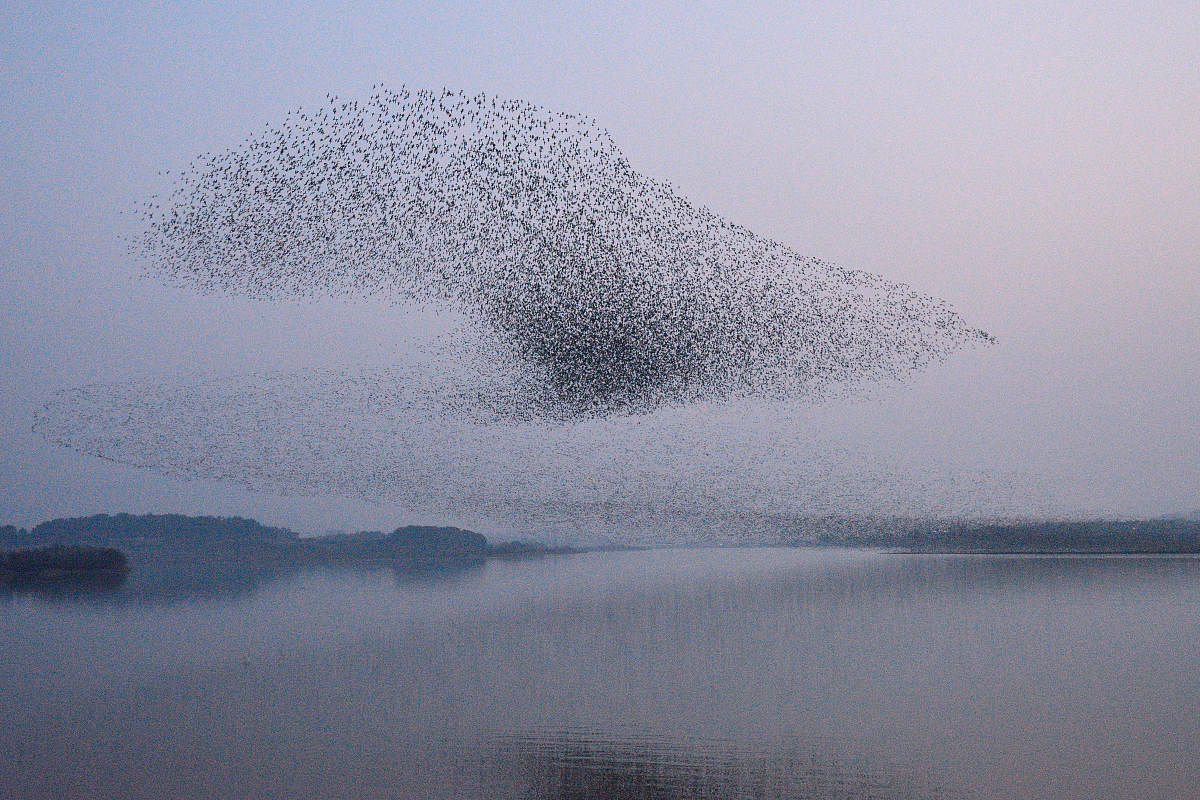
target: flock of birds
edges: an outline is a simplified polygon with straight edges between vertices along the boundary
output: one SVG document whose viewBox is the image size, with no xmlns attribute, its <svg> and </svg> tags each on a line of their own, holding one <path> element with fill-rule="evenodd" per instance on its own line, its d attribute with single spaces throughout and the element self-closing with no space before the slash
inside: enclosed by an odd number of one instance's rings
<svg viewBox="0 0 1200 800">
<path fill-rule="evenodd" d="M 229 480 L 257 489 L 416 502 L 453 491 L 479 509 L 489 494 L 495 503 L 603 507 L 653 495 L 669 505 L 688 493 L 721 491 L 712 474 L 679 471 L 680 435 L 694 446 L 696 463 L 737 464 L 737 454 L 707 455 L 710 440 L 673 428 L 655 443 L 635 440 L 642 420 L 739 403 L 811 401 L 910 373 L 991 336 L 966 324 L 946 303 L 884 278 L 805 257 L 687 200 L 666 183 L 636 172 L 605 131 L 591 119 L 481 94 L 378 88 L 363 102 L 332 98 L 316 112 L 299 111 L 228 150 L 200 157 L 172 179 L 173 189 L 144 203 L 130 250 L 152 275 L 202 291 L 269 299 L 333 295 L 449 307 L 470 329 L 433 363 L 382 369 L 241 376 L 182 385 L 94 386 L 63 392 L 43 408 L 34 426 L 53 441 L 107 459 L 178 475 Z M 546 493 L 572 482 L 588 489 L 557 500 Z M 726 470 L 726 493 L 755 479 Z M 620 459 L 612 457 L 612 436 L 630 439 Z M 445 476 L 464 476 L 453 488 Z"/>
<path fill-rule="evenodd" d="M 479 399 L 503 418 L 572 420 L 651 411 L 664 405 L 747 396 L 812 397 L 849 385 L 900 377 L 988 335 L 967 325 L 947 304 L 875 275 L 804 257 L 690 202 L 665 183 L 635 172 L 606 132 L 589 119 L 493 96 L 380 88 L 363 102 L 334 99 L 316 113 L 299 112 L 226 152 L 199 158 L 176 178 L 174 191 L 145 205 L 143 234 L 132 244 L 151 269 L 196 288 L 261 297 L 326 294 L 446 301 L 467 315 L 482 334 L 482 361 L 503 364 L 513 391 Z"/>
<path fill-rule="evenodd" d="M 847 438 L 839 405 L 746 400 L 669 407 L 654 413 L 569 422 L 481 422 L 460 413 L 449 396 L 470 370 L 414 358 L 397 367 L 346 367 L 103 383 L 64 390 L 45 403 L 34 424 L 41 435 L 80 453 L 182 479 L 203 479 L 277 495 L 350 498 L 401 510 L 404 518 L 464 526 L 503 538 L 531 537 L 555 543 L 769 542 L 803 540 L 826 532 L 832 517 L 850 526 L 858 520 L 945 516 L 975 518 L 1039 510 L 1052 500 L 1053 488 L 983 468 L 967 459 L 950 460 Z"/>
</svg>

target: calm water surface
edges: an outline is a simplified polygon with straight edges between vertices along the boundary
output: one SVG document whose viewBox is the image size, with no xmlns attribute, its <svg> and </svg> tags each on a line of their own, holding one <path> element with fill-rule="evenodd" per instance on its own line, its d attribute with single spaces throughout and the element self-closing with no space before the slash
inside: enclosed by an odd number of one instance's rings
<svg viewBox="0 0 1200 800">
<path fill-rule="evenodd" d="M 451 575 L 413 577 L 390 572 L 314 571 L 264 581 L 242 592 L 74 598 L 0 594 L 0 798 L 559 798 L 788 797 L 1171 798 L 1196 797 L 1200 779 L 1200 560 L 1191 558 L 917 556 L 837 550 L 742 549 L 596 553 L 490 564 Z"/>
</svg>

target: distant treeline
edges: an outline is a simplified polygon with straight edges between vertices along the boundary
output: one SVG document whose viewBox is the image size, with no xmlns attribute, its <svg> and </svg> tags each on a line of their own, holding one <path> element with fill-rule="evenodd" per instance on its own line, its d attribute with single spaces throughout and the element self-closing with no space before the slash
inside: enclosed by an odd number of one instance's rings
<svg viewBox="0 0 1200 800">
<path fill-rule="evenodd" d="M 451 562 L 460 563 L 482 561 L 490 555 L 489 543 L 482 534 L 454 527 L 404 526 L 388 534 L 368 530 L 360 533 L 296 539 L 293 545 L 297 553 L 313 561 L 394 561 L 417 564 Z"/>
<path fill-rule="evenodd" d="M 187 550 L 218 546 L 269 548 L 286 547 L 297 539 L 298 535 L 287 529 L 264 526 L 253 520 L 237 517 L 195 517 L 173 514 L 130 515 L 121 513 L 114 515 L 100 514 L 87 517 L 57 519 L 42 523 L 27 531 L 9 526 L 0 527 L 0 547 L 37 547 L 61 544 L 115 547 L 135 550 L 147 547 Z"/>
<path fill-rule="evenodd" d="M 478 563 L 490 558 L 573 552 L 572 548 L 551 548 L 535 542 L 490 543 L 482 534 L 456 527 L 404 526 L 390 532 L 372 531 L 313 537 L 239 517 L 105 514 L 79 518 L 57 519 L 27 530 L 0 525 L 0 551 L 55 546 L 114 548 L 128 554 L 135 564 L 151 559 L 240 561 L 264 565 L 383 563 L 404 567 Z M 1200 553 L 1200 517 L 1193 516 L 1145 520 L 1034 521 L 990 523 L 928 519 L 824 517 L 763 520 L 762 537 L 748 542 L 808 546 L 879 547 L 919 552 L 1038 553 Z"/>
<path fill-rule="evenodd" d="M 794 523 L 783 537 L 784 543 L 855 547 L 881 547 L 928 553 L 1200 553 L 1200 518 L 1187 517 L 1144 520 L 1025 521 L 996 523 L 910 519 L 868 519 L 830 518 Z"/>
<path fill-rule="evenodd" d="M 1128 521 L 1112 520 L 1041 522 L 975 525 L 953 524 L 934 530 L 909 532 L 898 542 L 899 547 L 921 552 L 1104 553 L 1200 553 L 1200 520 L 1173 519 Z"/>
<path fill-rule="evenodd" d="M 263 560 L 279 559 L 310 562 L 389 561 L 427 563 L 480 561 L 491 556 L 508 556 L 565 551 L 530 542 L 510 542 L 491 545 L 482 534 L 455 527 L 405 526 L 388 533 L 373 531 L 318 537 L 303 537 L 287 528 L 269 527 L 247 518 L 213 516 L 102 514 L 87 517 L 56 519 L 27 530 L 8 526 L 0 527 L 0 549 L 41 548 L 59 545 L 116 548 L 131 554 L 233 556 Z"/>
</svg>

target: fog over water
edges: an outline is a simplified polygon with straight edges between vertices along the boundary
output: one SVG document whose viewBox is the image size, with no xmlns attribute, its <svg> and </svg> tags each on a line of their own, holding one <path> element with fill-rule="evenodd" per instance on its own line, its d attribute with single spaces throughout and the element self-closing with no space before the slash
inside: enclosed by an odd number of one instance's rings
<svg viewBox="0 0 1200 800">
<path fill-rule="evenodd" d="M 1198 23 L 1187 4 L 1164 3 L 1141 15 L 1107 3 L 980 11 L 918 4 L 849 10 L 763 6 L 741 13 L 677 6 L 616 10 L 556 7 L 431 7 L 413 14 L 362 6 L 306 15 L 267 5 L 251 12 L 16 4 L 3 11 L 3 203 L 0 215 L 0 384 L 4 386 L 0 508 L 4 521 L 27 525 L 50 517 L 119 510 L 243 514 L 307 530 L 386 527 L 409 520 L 469 523 L 485 530 L 535 532 L 552 514 L 528 507 L 548 502 L 565 509 L 674 504 L 693 511 L 726 498 L 730 509 L 792 504 L 796 512 L 1161 515 L 1199 507 L 1200 395 L 1197 266 L 1200 88 L 1193 52 Z M 450 507 L 432 495 L 381 497 L 369 481 L 335 493 L 280 482 L 266 493 L 214 476 L 192 480 L 107 462 L 61 448 L 30 430 L 36 411 L 60 390 L 94 384 L 183 385 L 228 376 L 393 369 L 421 358 L 420 344 L 458 325 L 442 308 L 320 298 L 271 303 L 167 287 L 133 270 L 120 239 L 138 228 L 126 211 L 167 184 L 159 170 L 179 170 L 200 153 L 225 151 L 297 107 L 313 107 L 329 92 L 362 98 L 378 83 L 486 91 L 598 118 L 633 165 L 721 216 L 803 253 L 900 281 L 948 301 L 965 319 L 997 336 L 995 347 L 964 352 L 899 384 L 881 384 L 855 396 L 810 403 L 696 407 L 602 426 L 535 429 L 526 445 L 498 433 L 480 443 L 463 432 L 471 457 L 445 466 L 479 496 Z M 355 468 L 389 452 L 382 443 L 355 456 Z M 277 418 L 257 432 L 268 442 Z"/>
</svg>

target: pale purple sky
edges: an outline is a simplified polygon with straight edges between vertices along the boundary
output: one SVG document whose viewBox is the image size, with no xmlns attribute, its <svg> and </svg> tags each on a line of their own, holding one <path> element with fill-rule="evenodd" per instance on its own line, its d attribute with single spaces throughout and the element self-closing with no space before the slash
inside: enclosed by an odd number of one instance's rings
<svg viewBox="0 0 1200 800">
<path fill-rule="evenodd" d="M 1006 512 L 1144 515 L 1200 509 L 1200 18 L 1194 3 L 804 4 L 687 4 L 378 4 L 298 10 L 291 4 L 6 4 L 0 15 L 0 474 L 0 523 L 31 524 L 46 518 L 111 511 L 243 514 L 305 530 L 386 526 L 403 522 L 410 509 L 334 498 L 288 498 L 135 470 L 64 450 L 29 432 L 33 412 L 56 390 L 96 381 L 332 364 L 384 364 L 411 334 L 389 306 L 327 301 L 273 305 L 172 290 L 135 273 L 118 238 L 135 224 L 126 211 L 163 183 L 157 171 L 178 168 L 200 153 L 227 148 L 298 106 L 317 106 L 328 92 L 361 97 L 376 83 L 490 92 L 596 117 L 641 173 L 672 181 L 681 194 L 805 254 L 881 274 L 950 301 L 967 320 L 997 336 L 997 346 L 963 353 L 902 387 L 885 387 L 868 399 L 801 409 L 787 425 L 816 424 L 866 459 L 904 457 L 909 470 L 997 476 L 995 509 Z"/>
</svg>

